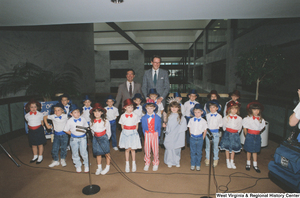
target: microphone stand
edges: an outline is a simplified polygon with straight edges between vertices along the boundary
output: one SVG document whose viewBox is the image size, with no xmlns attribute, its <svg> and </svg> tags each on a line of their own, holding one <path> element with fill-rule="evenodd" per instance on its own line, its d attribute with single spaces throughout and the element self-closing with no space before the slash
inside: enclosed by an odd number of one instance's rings
<svg viewBox="0 0 300 198">
<path fill-rule="evenodd" d="M 14 159 L 6 150 L 2 145 L 1 143 L 0 146 L 2 149 L 11 160 L 15 163 L 17 167 L 20 167 L 20 163 L 19 165 Z M 2 125 L 2 120 L 0 120 L 0 126 L 2 127 L 0 127 L 2 135 L 4 135 L 4 131 Z"/>
<path fill-rule="evenodd" d="M 89 132 L 88 134 L 89 129 L 88 127 L 77 126 L 75 127 L 80 130 L 76 130 L 77 131 L 81 132 L 86 133 L 87 137 L 87 148 L 88 156 L 89 172 L 89 185 L 85 187 L 82 189 L 82 193 L 86 195 L 92 195 L 98 193 L 100 190 L 101 189 L 100 186 L 93 184 L 95 185 L 92 185 L 91 176 L 90 160 L 89 149 L 88 142 Z"/>
<path fill-rule="evenodd" d="M 213 143 L 212 138 L 213 140 L 213 135 L 211 131 L 208 128 L 207 131 L 207 137 L 209 138 L 210 146 L 210 150 L 209 165 L 209 173 L 208 188 L 208 192 L 207 196 L 203 196 L 200 198 L 213 198 L 210 195 L 210 191 L 211 175 L 211 171 L 212 161 L 213 163 L 212 158 L 212 150 L 213 146 L 212 148 Z"/>
</svg>

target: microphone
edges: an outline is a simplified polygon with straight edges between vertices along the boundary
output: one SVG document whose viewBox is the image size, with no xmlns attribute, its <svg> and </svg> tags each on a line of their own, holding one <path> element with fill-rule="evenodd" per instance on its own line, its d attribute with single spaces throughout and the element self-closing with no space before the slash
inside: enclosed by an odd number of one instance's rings
<svg viewBox="0 0 300 198">
<path fill-rule="evenodd" d="M 77 126 L 76 125 L 77 130 L 75 131 L 86 133 L 89 129 L 90 131 L 89 127 Z"/>
<path fill-rule="evenodd" d="M 209 139 L 212 139 L 213 137 L 213 135 L 209 128 L 207 128 L 207 135 Z"/>
</svg>

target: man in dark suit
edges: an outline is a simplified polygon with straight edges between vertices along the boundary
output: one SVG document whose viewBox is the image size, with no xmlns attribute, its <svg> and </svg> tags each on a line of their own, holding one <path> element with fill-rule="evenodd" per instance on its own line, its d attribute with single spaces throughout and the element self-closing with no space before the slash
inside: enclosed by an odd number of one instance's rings
<svg viewBox="0 0 300 198">
<path fill-rule="evenodd" d="M 160 98 L 156 99 L 158 104 L 162 102 L 165 104 L 165 100 L 167 97 L 169 92 L 170 86 L 169 80 L 168 71 L 161 69 L 159 69 L 161 61 L 161 57 L 156 55 L 155 54 L 152 58 L 151 64 L 153 65 L 152 69 L 146 71 L 143 77 L 142 91 L 145 98 L 147 98 L 148 93 L 151 88 L 155 88 L 158 93 L 160 94 Z"/>
<path fill-rule="evenodd" d="M 126 75 L 127 81 L 119 85 L 118 90 L 118 92 L 116 98 L 116 102 L 114 106 L 118 108 L 121 101 L 122 99 L 122 108 L 123 106 L 123 101 L 129 98 L 131 98 L 137 93 L 142 93 L 141 90 L 141 84 L 134 82 L 133 80 L 135 76 L 135 73 L 133 69 L 129 69 Z"/>
</svg>

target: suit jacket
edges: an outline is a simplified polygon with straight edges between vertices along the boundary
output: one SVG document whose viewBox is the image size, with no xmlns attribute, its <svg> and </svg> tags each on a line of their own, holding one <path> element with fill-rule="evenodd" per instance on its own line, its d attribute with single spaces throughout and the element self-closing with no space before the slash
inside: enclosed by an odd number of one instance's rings
<svg viewBox="0 0 300 198">
<path fill-rule="evenodd" d="M 170 86 L 168 74 L 167 70 L 159 69 L 159 71 L 157 79 L 156 86 L 154 86 L 152 74 L 152 67 L 151 69 L 146 71 L 143 77 L 142 91 L 145 98 L 146 98 L 148 93 L 151 88 L 155 88 L 156 90 L 160 95 L 160 96 L 164 98 L 164 101 L 167 97 L 169 92 Z"/>
<path fill-rule="evenodd" d="M 130 95 L 126 84 L 127 82 L 126 80 L 124 83 L 120 84 L 118 88 L 118 92 L 116 98 L 116 103 L 113 105 L 118 108 L 122 98 L 122 108 L 123 106 L 124 100 L 129 99 L 127 98 L 132 98 L 136 93 L 141 93 L 142 95 L 141 88 L 141 84 L 137 83 L 133 81 L 134 83 L 132 94 L 132 97 L 130 97 Z"/>
<path fill-rule="evenodd" d="M 161 132 L 161 119 L 155 112 L 155 124 L 154 129 L 157 133 L 158 131 L 158 136 L 160 136 Z M 143 132 L 145 135 L 145 131 L 149 130 L 148 127 L 148 121 L 147 114 L 145 114 L 141 119 L 142 126 Z"/>
</svg>

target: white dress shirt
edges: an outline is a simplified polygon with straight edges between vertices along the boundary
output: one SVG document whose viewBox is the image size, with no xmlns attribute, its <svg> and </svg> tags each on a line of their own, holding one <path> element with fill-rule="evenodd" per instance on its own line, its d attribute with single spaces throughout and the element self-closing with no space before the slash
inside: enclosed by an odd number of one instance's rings
<svg viewBox="0 0 300 198">
<path fill-rule="evenodd" d="M 106 106 L 105 108 L 107 111 L 106 116 L 107 114 L 107 119 L 110 121 L 114 120 L 118 117 L 116 116 L 119 116 L 118 108 L 117 108 L 113 106 L 112 107 Z M 111 109 L 112 108 L 114 109 Z"/>
<path fill-rule="evenodd" d="M 207 123 L 205 119 L 201 118 L 196 118 L 198 119 L 202 119 L 198 122 L 197 120 L 195 122 L 194 119 L 195 118 L 197 117 L 194 117 L 190 119 L 188 125 L 189 130 L 190 128 L 190 133 L 194 135 L 201 135 L 207 128 Z"/>
<path fill-rule="evenodd" d="M 60 132 L 63 131 L 66 124 L 68 120 L 68 118 L 67 114 L 63 114 L 61 115 L 61 119 L 54 114 L 50 115 L 49 116 L 48 114 L 47 119 L 52 120 L 54 129 L 56 132 Z"/>
</svg>

